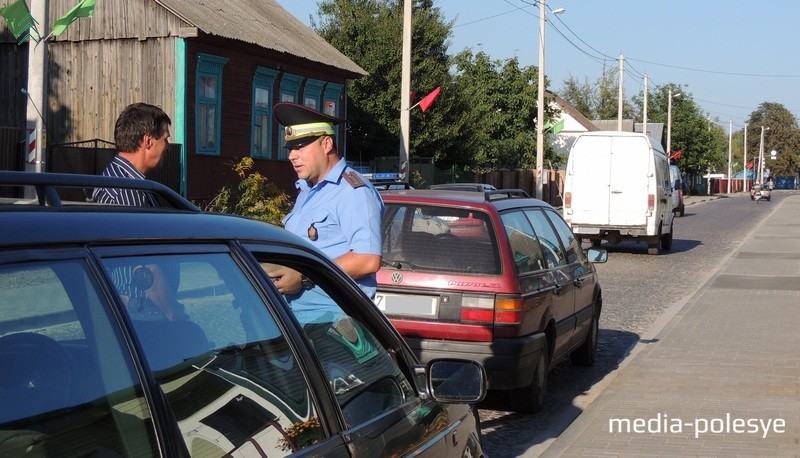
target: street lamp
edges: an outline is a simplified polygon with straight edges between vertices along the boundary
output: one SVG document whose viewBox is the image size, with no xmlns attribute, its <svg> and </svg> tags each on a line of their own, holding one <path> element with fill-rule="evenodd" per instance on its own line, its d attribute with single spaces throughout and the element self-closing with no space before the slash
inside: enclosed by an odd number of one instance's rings
<svg viewBox="0 0 800 458">
<path fill-rule="evenodd" d="M 545 42 L 545 26 L 546 18 L 545 14 L 546 4 L 546 0 L 539 0 L 540 13 L 539 16 L 539 57 L 538 80 L 537 115 L 537 135 L 536 176 L 536 199 L 542 199 L 543 195 L 543 167 L 544 145 L 543 133 L 544 115 L 544 102 L 545 80 L 544 66 Z M 552 13 L 557 14 L 564 12 L 565 8 L 558 8 Z"/>
<path fill-rule="evenodd" d="M 729 122 L 729 138 L 728 159 L 727 182 L 727 194 L 731 194 L 731 186 L 732 176 L 731 178 L 732 171 L 731 167 L 732 153 L 732 119 Z"/>
<path fill-rule="evenodd" d="M 676 98 L 681 96 L 681 93 L 672 94 L 671 88 L 669 88 L 668 93 L 668 99 L 667 134 L 667 151 L 668 159 L 671 163 L 671 128 L 672 106 L 672 100 L 674 96 Z"/>
<path fill-rule="evenodd" d="M 765 130 L 770 130 L 770 127 L 764 126 L 762 124 L 761 129 L 760 137 L 759 156 L 759 169 L 757 177 L 758 179 L 758 183 L 763 185 L 764 158 L 764 138 Z"/>
</svg>

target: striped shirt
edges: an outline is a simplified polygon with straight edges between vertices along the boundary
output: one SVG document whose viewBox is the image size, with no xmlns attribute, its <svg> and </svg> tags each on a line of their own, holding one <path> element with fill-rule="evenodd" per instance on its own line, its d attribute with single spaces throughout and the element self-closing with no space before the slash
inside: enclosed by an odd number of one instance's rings
<svg viewBox="0 0 800 458">
<path fill-rule="evenodd" d="M 151 192 L 132 189 L 106 188 L 97 188 L 93 191 L 92 200 L 103 204 L 122 205 L 144 207 L 159 207 L 157 199 Z M 134 179 L 145 179 L 145 176 L 139 171 L 128 161 L 116 154 L 113 159 L 101 174 L 104 176 Z"/>
</svg>

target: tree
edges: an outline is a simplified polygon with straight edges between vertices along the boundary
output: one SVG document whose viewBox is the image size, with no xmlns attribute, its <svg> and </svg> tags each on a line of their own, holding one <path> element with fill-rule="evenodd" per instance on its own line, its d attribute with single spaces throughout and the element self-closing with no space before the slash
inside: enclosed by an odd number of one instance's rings
<svg viewBox="0 0 800 458">
<path fill-rule="evenodd" d="M 763 102 L 750 116 L 748 123 L 748 151 L 752 153 L 754 158 L 758 156 L 760 142 L 761 126 L 769 127 L 769 131 L 765 129 L 764 142 L 765 166 L 769 168 L 772 176 L 796 176 L 800 168 L 800 159 L 798 155 L 800 151 L 800 131 L 797 120 L 793 114 L 780 103 L 770 102 Z M 773 150 L 778 152 L 776 159 L 772 160 L 769 153 Z"/>
<path fill-rule="evenodd" d="M 473 54 L 471 50 L 464 50 L 452 59 L 455 69 L 455 80 L 459 91 L 471 106 L 463 113 L 472 127 L 472 138 L 462 146 L 470 151 L 469 155 L 475 158 L 475 163 L 480 166 L 533 169 L 536 162 L 536 125 L 538 85 L 538 69 L 532 66 L 520 67 L 517 58 L 502 60 L 493 60 L 483 52 Z M 551 147 L 547 144 L 544 160 L 558 161 Z M 546 98 L 545 125 L 554 115 Z"/>
<path fill-rule="evenodd" d="M 348 157 L 367 161 L 382 156 L 398 156 L 401 135 L 399 119 L 402 61 L 403 0 L 321 0 L 318 20 L 312 20 L 312 25 L 321 36 L 367 71 L 369 75 L 354 81 L 348 87 L 348 119 L 351 130 L 348 135 Z M 412 157 L 432 157 L 442 167 L 467 162 L 462 145 L 471 137 L 472 129 L 462 116 L 465 103 L 457 92 L 449 68 L 447 41 L 451 33 L 452 23 L 445 23 L 439 8 L 433 6 L 433 0 L 415 0 L 413 7 L 411 89 L 422 97 L 439 85 L 443 88 L 433 107 L 423 115 L 416 109 L 412 112 L 411 121 L 410 153 Z"/>
<path fill-rule="evenodd" d="M 618 69 L 604 66 L 602 74 L 594 84 L 590 84 L 587 77 L 582 83 L 572 76 L 565 80 L 559 95 L 589 119 L 604 120 L 617 119 L 619 110 L 619 90 Z M 629 119 L 633 117 L 633 107 L 629 101 L 623 99 L 623 118 Z"/>
</svg>

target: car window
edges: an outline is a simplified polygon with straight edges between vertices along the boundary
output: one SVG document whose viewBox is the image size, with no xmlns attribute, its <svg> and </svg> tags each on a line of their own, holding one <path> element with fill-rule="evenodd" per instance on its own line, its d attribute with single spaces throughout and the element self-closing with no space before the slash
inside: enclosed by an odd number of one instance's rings
<svg viewBox="0 0 800 458">
<path fill-rule="evenodd" d="M 382 227 L 384 236 L 382 253 L 385 264 L 400 269 L 442 271 L 472 274 L 487 274 L 496 275 L 500 273 L 500 265 L 497 244 L 488 214 L 468 209 L 445 207 L 393 204 L 389 203 L 384 213 Z"/>
<path fill-rule="evenodd" d="M 511 249 L 514 259 L 514 263 L 518 273 L 522 273 L 540 270 L 545 268 L 544 259 L 540 245 L 528 219 L 521 211 L 511 211 L 500 214 L 505 227 Z"/>
<path fill-rule="evenodd" d="M 295 353 L 262 297 L 229 253 L 215 253 L 116 257 L 103 260 L 122 299 L 156 380 L 165 394 L 187 447 L 192 454 L 219 456 L 233 453 L 276 456 L 286 455 L 319 441 L 324 435 L 305 375 Z M 133 285 L 117 284 L 120 278 L 128 279 Z"/>
<path fill-rule="evenodd" d="M 44 455 L 59 456 L 85 456 L 99 451 L 120 456 L 152 456 L 156 454 L 151 414 L 142 397 L 142 386 L 136 375 L 129 354 L 95 282 L 83 260 L 61 260 L 0 265 L 0 407 L 0 456 Z"/>
<path fill-rule="evenodd" d="M 342 288 L 331 283 L 328 276 L 330 272 L 307 270 L 307 266 L 287 265 L 280 261 L 259 257 L 264 267 L 271 276 L 281 275 L 283 268 L 297 269 L 311 281 L 305 287 L 296 293 L 285 296 L 293 313 L 301 325 L 308 341 L 325 373 L 348 428 L 364 423 L 417 397 L 409 380 L 410 368 L 404 367 L 404 363 L 396 358 L 395 351 L 389 349 L 376 330 L 375 325 L 357 312 L 357 304 L 353 304 L 353 296 L 342 292 Z M 365 307 L 374 307 L 365 297 L 361 304 Z"/>
<path fill-rule="evenodd" d="M 562 249 L 559 239 L 549 221 L 541 211 L 536 209 L 526 209 L 525 213 L 534 229 L 540 243 L 544 257 L 549 268 L 553 268 L 564 265 L 569 264 L 567 256 Z"/>
<path fill-rule="evenodd" d="M 546 209 L 544 211 L 551 223 L 555 228 L 564 248 L 566 251 L 568 263 L 573 263 L 583 259 L 583 252 L 578 240 L 560 216 L 553 210 Z"/>
</svg>

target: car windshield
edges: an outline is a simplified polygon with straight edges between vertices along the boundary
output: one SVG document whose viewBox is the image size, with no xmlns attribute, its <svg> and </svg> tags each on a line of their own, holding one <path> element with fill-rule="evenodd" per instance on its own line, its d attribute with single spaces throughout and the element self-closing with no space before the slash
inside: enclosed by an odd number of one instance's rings
<svg viewBox="0 0 800 458">
<path fill-rule="evenodd" d="M 388 203 L 385 210 L 382 224 L 383 238 L 382 256 L 385 267 L 405 270 L 422 271 L 445 271 L 469 274 L 496 275 L 501 272 L 496 239 L 487 213 L 467 209 L 438 206 L 425 206 L 413 204 L 396 204 Z"/>
</svg>

